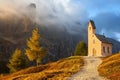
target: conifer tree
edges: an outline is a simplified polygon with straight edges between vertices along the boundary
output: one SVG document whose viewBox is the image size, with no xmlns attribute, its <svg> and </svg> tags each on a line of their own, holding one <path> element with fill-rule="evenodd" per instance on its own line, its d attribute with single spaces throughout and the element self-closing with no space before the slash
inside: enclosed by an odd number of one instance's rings
<svg viewBox="0 0 120 80">
<path fill-rule="evenodd" d="M 74 55 L 76 55 L 79 56 L 77 55 L 82 56 L 87 56 L 87 46 L 85 42 L 81 41 L 77 44 L 77 45 L 75 49 Z"/>
<path fill-rule="evenodd" d="M 11 60 L 10 58 L 8 65 L 7 63 L 7 67 L 10 69 L 10 73 L 15 72 L 26 67 L 26 61 L 25 57 L 22 53 L 21 50 L 18 49 L 17 48 L 11 57 Z"/>
<path fill-rule="evenodd" d="M 24 51 L 27 51 L 25 53 L 30 61 L 34 61 L 35 60 L 38 67 L 39 63 L 40 65 L 43 58 L 44 58 L 48 51 L 46 48 L 40 46 L 40 41 L 39 43 L 40 37 L 40 33 L 39 35 L 38 31 L 39 33 L 38 28 L 37 28 L 33 30 L 32 35 L 29 39 L 28 41 L 27 39 L 27 44 L 28 48 Z"/>
</svg>

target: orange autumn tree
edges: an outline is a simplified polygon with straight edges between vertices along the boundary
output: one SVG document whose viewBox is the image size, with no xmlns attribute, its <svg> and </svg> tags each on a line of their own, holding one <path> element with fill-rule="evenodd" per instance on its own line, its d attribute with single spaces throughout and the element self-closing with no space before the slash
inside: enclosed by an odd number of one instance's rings
<svg viewBox="0 0 120 80">
<path fill-rule="evenodd" d="M 45 57 L 48 51 L 47 49 L 41 46 L 40 45 L 40 36 L 38 28 L 35 28 L 32 33 L 32 35 L 27 41 L 27 45 L 28 47 L 25 51 L 25 53 L 30 61 L 34 61 L 35 59 L 37 66 L 40 64 L 41 64 L 42 59 Z"/>
<path fill-rule="evenodd" d="M 22 54 L 22 52 L 20 49 L 16 49 L 12 55 L 10 59 L 8 65 L 7 63 L 7 67 L 10 69 L 10 73 L 12 73 L 22 69 L 25 68 L 27 63 L 26 64 L 26 60 L 24 54 Z"/>
</svg>

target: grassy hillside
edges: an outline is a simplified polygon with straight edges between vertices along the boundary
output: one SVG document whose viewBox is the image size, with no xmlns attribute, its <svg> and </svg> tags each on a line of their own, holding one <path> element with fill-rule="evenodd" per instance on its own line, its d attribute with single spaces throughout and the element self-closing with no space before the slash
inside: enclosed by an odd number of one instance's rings
<svg viewBox="0 0 120 80">
<path fill-rule="evenodd" d="M 111 56 L 104 58 L 103 57 L 103 62 L 102 63 L 98 68 L 99 74 L 102 76 L 104 76 L 108 78 L 108 79 L 115 80 L 120 80 L 120 53 L 116 54 L 115 54 Z"/>
<path fill-rule="evenodd" d="M 57 61 L 57 62 L 50 63 L 45 65 L 41 65 L 37 67 L 31 67 L 17 72 L 6 76 L 1 77 L 0 80 L 47 80 L 45 79 L 49 80 L 51 79 L 54 80 L 65 80 L 70 76 L 80 70 L 80 69 L 83 65 L 84 64 L 83 62 L 83 58 L 78 56 L 74 56 L 72 57 L 71 57 Z"/>
</svg>

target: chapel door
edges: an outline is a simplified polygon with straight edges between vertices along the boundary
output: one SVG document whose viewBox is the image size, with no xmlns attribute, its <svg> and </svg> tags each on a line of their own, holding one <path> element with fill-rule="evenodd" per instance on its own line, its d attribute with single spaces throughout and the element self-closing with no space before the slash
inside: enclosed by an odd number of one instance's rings
<svg viewBox="0 0 120 80">
<path fill-rule="evenodd" d="M 97 50 L 93 49 L 93 56 L 96 56 L 96 51 Z"/>
</svg>

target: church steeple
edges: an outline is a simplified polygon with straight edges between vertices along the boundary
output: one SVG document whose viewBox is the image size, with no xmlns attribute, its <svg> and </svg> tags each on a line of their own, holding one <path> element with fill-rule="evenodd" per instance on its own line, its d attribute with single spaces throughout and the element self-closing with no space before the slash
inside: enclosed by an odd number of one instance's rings
<svg viewBox="0 0 120 80">
<path fill-rule="evenodd" d="M 112 51 L 112 46 L 111 41 L 110 43 L 108 39 L 107 41 L 107 38 L 103 35 L 96 34 L 96 28 L 95 24 L 93 20 L 90 20 L 88 26 L 88 56 L 106 56 L 111 55 Z"/>
<path fill-rule="evenodd" d="M 91 33 L 95 34 L 96 32 L 96 27 L 93 20 L 90 20 L 88 25 L 88 29 L 89 33 Z"/>
<path fill-rule="evenodd" d="M 90 20 L 89 22 L 92 26 L 93 29 L 96 29 L 96 27 L 93 20 Z"/>
</svg>

